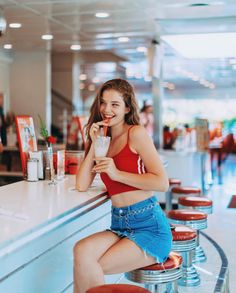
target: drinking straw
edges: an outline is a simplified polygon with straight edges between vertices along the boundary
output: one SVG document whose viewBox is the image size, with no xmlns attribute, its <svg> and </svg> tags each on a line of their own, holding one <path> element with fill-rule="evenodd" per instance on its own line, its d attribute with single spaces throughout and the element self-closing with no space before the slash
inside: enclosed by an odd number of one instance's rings
<svg viewBox="0 0 236 293">
<path fill-rule="evenodd" d="M 103 132 L 104 136 L 107 136 L 108 125 L 104 125 L 103 127 L 103 131 L 104 133 Z M 108 124 L 109 124 L 110 118 L 107 118 L 103 121 Z"/>
</svg>

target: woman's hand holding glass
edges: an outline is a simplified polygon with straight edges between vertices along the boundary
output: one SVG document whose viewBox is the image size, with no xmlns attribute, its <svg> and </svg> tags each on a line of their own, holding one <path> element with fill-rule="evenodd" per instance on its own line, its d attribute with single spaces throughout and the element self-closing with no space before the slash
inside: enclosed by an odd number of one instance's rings
<svg viewBox="0 0 236 293">
<path fill-rule="evenodd" d="M 94 159 L 98 162 L 97 163 L 93 168 L 92 171 L 96 173 L 106 173 L 112 180 L 116 180 L 118 176 L 119 172 L 119 171 L 116 167 L 114 162 L 112 158 L 108 157 L 101 157 Z"/>
<path fill-rule="evenodd" d="M 99 163 L 100 157 L 106 157 L 110 144 L 110 140 L 111 138 L 107 136 L 103 136 L 103 129 L 98 127 L 103 126 L 107 126 L 107 123 L 104 121 L 99 121 L 101 122 L 93 123 L 93 124 L 90 130 L 90 135 L 94 148 L 95 156 L 97 165 Z"/>
</svg>

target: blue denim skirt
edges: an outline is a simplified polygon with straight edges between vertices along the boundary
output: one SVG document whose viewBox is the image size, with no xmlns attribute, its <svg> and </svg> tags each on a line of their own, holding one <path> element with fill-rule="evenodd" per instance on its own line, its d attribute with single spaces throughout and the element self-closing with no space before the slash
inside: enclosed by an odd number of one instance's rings
<svg viewBox="0 0 236 293">
<path fill-rule="evenodd" d="M 172 236 L 170 226 L 165 215 L 160 206 L 156 197 L 154 196 L 145 200 L 129 206 L 117 208 L 118 207 L 112 207 L 112 214 L 111 227 L 110 231 L 114 232 L 117 235 L 122 238 L 127 238 L 131 240 L 137 244 L 144 252 L 144 253 L 154 257 L 158 263 L 163 263 L 167 258 L 170 252 L 172 244 Z"/>
</svg>

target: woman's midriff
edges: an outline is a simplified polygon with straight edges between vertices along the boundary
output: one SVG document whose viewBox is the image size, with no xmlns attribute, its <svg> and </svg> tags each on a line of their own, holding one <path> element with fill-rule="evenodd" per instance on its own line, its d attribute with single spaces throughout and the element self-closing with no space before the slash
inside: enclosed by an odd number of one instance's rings
<svg viewBox="0 0 236 293">
<path fill-rule="evenodd" d="M 129 206 L 149 198 L 153 196 L 153 191 L 137 190 L 133 191 L 131 191 L 118 194 L 112 196 L 111 199 L 112 202 L 112 206 L 117 207 L 122 207 Z"/>
</svg>

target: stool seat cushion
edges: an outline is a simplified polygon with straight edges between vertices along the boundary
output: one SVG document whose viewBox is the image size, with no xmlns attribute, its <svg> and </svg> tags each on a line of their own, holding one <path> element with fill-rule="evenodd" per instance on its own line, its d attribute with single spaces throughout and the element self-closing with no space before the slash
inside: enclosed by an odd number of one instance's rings
<svg viewBox="0 0 236 293">
<path fill-rule="evenodd" d="M 106 284 L 108 285 L 104 285 L 93 287 L 86 291 L 86 293 L 150 293 L 150 291 L 146 289 L 142 288 L 138 286 L 125 284 Z"/>
<path fill-rule="evenodd" d="M 179 204 L 186 206 L 191 206 L 195 207 L 202 206 L 212 206 L 212 201 L 209 199 L 205 197 L 180 197 L 178 200 Z"/>
<path fill-rule="evenodd" d="M 201 193 L 201 189 L 196 187 L 182 186 L 176 186 L 172 188 L 172 193 L 181 194 L 199 194 Z"/>
<path fill-rule="evenodd" d="M 197 232 L 193 229 L 189 227 L 188 226 L 175 224 L 174 226 L 172 223 L 172 227 L 171 229 L 173 241 L 184 241 L 191 240 L 197 237 Z"/>
<path fill-rule="evenodd" d="M 180 180 L 176 178 L 169 178 L 169 184 L 170 186 L 175 185 L 181 185 L 181 180 Z"/>
<path fill-rule="evenodd" d="M 174 220 L 179 220 L 188 221 L 197 220 L 195 221 L 207 219 L 207 215 L 204 213 L 196 210 L 184 209 L 180 209 L 176 210 L 172 210 L 168 212 L 167 213 L 167 217 Z"/>
<path fill-rule="evenodd" d="M 163 263 L 158 263 L 148 266 L 141 268 L 138 269 L 141 270 L 146 270 L 161 271 L 171 269 L 175 269 L 179 267 L 182 263 L 182 259 L 181 255 L 175 252 L 171 252 L 169 255 L 168 259 Z"/>
</svg>

